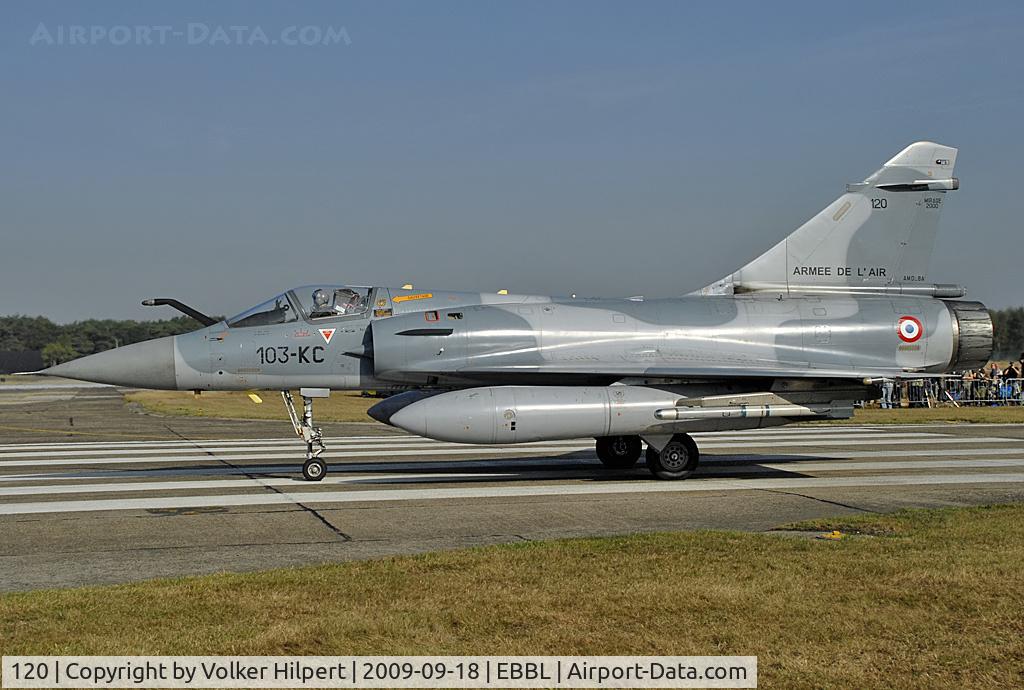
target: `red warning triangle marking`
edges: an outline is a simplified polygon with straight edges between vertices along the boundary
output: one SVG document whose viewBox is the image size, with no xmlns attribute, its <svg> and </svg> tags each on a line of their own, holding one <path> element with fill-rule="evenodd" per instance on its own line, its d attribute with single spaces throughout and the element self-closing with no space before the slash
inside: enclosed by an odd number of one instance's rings
<svg viewBox="0 0 1024 690">
<path fill-rule="evenodd" d="M 327 344 L 329 344 L 336 330 L 337 329 L 332 328 L 328 329 L 320 328 L 319 332 Z"/>
</svg>

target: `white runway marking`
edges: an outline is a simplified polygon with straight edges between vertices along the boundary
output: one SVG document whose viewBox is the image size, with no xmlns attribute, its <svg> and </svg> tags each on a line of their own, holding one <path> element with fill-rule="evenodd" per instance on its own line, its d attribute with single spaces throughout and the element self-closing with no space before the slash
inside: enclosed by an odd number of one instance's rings
<svg viewBox="0 0 1024 690">
<path fill-rule="evenodd" d="M 665 493 L 838 487 L 1024 483 L 1022 444 L 1019 439 L 952 435 L 938 431 L 870 428 L 792 428 L 695 434 L 703 451 L 725 451 L 728 455 L 706 455 L 698 474 L 685 482 L 661 482 L 650 479 L 641 460 L 636 469 L 601 474 L 591 439 L 494 446 L 442 443 L 410 436 L 363 436 L 338 439 L 331 443 L 324 458 L 337 463 L 323 483 L 306 483 L 297 478 L 303 447 L 297 439 L 130 441 L 0 445 L 0 515 L 289 504 L 361 503 L 383 501 L 494 499 L 535 496 Z M 75 495 L 110 494 L 93 498 L 63 499 Z M 116 494 L 153 494 L 119 499 Z M 458 483 L 462 486 L 424 486 Z M 389 488 L 364 488 L 376 484 Z"/>
<path fill-rule="evenodd" d="M 143 477 L 229 475 L 267 475 L 277 473 L 287 473 L 293 477 L 302 465 L 301 458 L 291 464 L 285 465 L 252 465 L 204 467 L 187 467 L 160 469 L 106 469 L 14 474 L 0 475 L 0 482 L 53 481 L 63 481 L 91 479 Z M 598 465 L 597 457 L 581 459 L 539 458 L 507 458 L 483 461 L 463 460 L 396 463 L 338 463 L 330 466 L 334 472 L 423 472 L 443 470 L 530 468 L 577 466 L 581 468 L 592 468 Z"/>
<path fill-rule="evenodd" d="M 24 443 L 0 444 L 0 451 L 26 449 L 58 449 L 62 448 L 81 449 L 92 447 L 116 448 L 180 446 L 243 445 L 293 445 L 297 442 L 295 438 L 265 438 L 261 439 L 199 439 L 195 440 L 175 439 L 155 441 L 90 441 L 51 443 Z M 877 427 L 814 427 L 798 428 L 773 428 L 738 431 L 710 432 L 698 432 L 691 434 L 694 438 L 726 438 L 750 436 L 757 437 L 774 436 L 802 436 L 822 434 L 827 435 L 886 431 Z M 352 436 L 334 439 L 331 443 L 340 444 L 370 442 L 405 442 L 416 443 L 433 442 L 428 439 L 396 433 L 389 433 L 364 436 Z"/>
<path fill-rule="evenodd" d="M 300 446 L 292 452 L 251 453 L 227 455 L 158 456 L 110 458 L 50 459 L 27 460 L 23 459 L 7 461 L 0 458 L 0 469 L 11 467 L 65 466 L 82 466 L 155 463 L 162 464 L 229 461 L 231 462 L 260 460 L 291 460 L 301 465 L 305 450 Z M 521 454 L 541 453 L 545 454 L 566 453 L 593 449 L 593 443 L 585 446 L 498 447 L 480 446 L 462 446 L 446 449 L 412 449 L 395 450 L 384 447 L 375 450 L 361 451 L 327 451 L 323 457 L 327 460 L 343 458 L 369 457 L 385 459 L 392 457 L 454 455 Z"/>
<path fill-rule="evenodd" d="M 338 467 L 335 474 L 314 485 L 299 478 L 264 477 L 256 479 L 200 480 L 185 480 L 154 482 L 121 482 L 68 485 L 40 485 L 0 487 L 0 496 L 20 496 L 86 493 L 203 490 L 218 490 L 240 488 L 288 487 L 304 489 L 327 485 L 426 481 L 441 483 L 464 479 L 487 480 L 528 476 L 532 478 L 550 478 L 550 472 L 510 473 L 436 473 L 400 474 L 369 474 L 361 472 L 347 473 L 347 467 Z M 851 463 L 842 461 L 820 462 L 759 463 L 733 467 L 728 465 L 708 467 L 701 472 L 710 475 L 725 473 L 735 474 L 780 471 L 793 473 L 810 472 L 873 471 L 886 470 L 969 469 L 1015 467 L 1024 467 L 1024 458 L 1010 458 L 997 460 L 967 460 Z M 592 470 L 593 463 L 580 464 L 579 470 Z"/>
<path fill-rule="evenodd" d="M 89 469 L 34 473 L 0 474 L 0 482 L 61 481 L 112 478 L 152 478 L 162 476 L 205 476 L 288 473 L 295 474 L 301 466 L 301 459 L 296 459 L 292 464 L 278 465 L 247 465 L 208 467 L 182 467 L 162 469 Z M 338 463 L 333 465 L 332 472 L 366 472 L 379 471 L 402 472 L 424 472 L 449 470 L 530 468 L 545 469 L 569 467 L 588 471 L 600 466 L 596 457 L 504 458 L 488 460 L 463 460 L 410 462 Z M 788 467 L 789 463 L 825 460 L 820 464 L 838 468 L 849 467 L 848 459 L 936 457 L 936 449 L 889 451 L 845 451 L 840 456 L 836 453 L 704 456 L 701 467 L 726 467 L 730 465 L 749 465 L 764 466 L 768 464 L 787 463 L 779 467 Z M 968 451 L 971 456 L 996 456 L 1017 455 L 1022 451 L 1019 447 L 976 449 Z M 953 460 L 947 462 L 958 463 L 962 461 Z"/>
<path fill-rule="evenodd" d="M 159 482 L 136 482 L 50 486 L 38 485 L 0 488 L 0 496 L 15 496 L 109 492 L 116 493 L 140 491 L 220 490 L 238 488 L 265 488 L 271 486 L 280 487 L 307 488 L 311 485 L 300 478 L 268 478 L 194 481 L 186 480 Z M 370 481 L 389 482 L 429 479 L 438 483 L 466 478 L 485 479 L 512 477 L 517 475 L 505 473 L 460 473 L 456 474 L 356 474 L 326 477 L 317 484 L 321 486 L 357 483 L 366 483 Z"/>
<path fill-rule="evenodd" d="M 266 444 L 247 446 L 226 445 L 222 443 L 214 446 L 180 446 L 164 448 L 142 448 L 118 449 L 102 448 L 10 451 L 0 453 L 1 458 L 52 457 L 73 456 L 77 457 L 123 455 L 129 453 L 134 456 L 203 452 L 221 454 L 250 452 L 265 449 L 280 450 L 282 446 Z M 407 442 L 399 444 L 387 440 L 361 443 L 332 443 L 331 447 L 340 447 L 346 451 L 364 449 L 384 448 L 398 445 L 403 453 L 408 448 L 434 449 L 449 448 L 468 448 L 467 444 L 433 441 L 421 439 L 416 443 Z M 565 446 L 569 447 L 592 446 L 594 441 L 568 440 L 518 444 L 498 444 L 474 447 L 507 448 L 527 449 L 532 448 Z M 742 437 L 711 437 L 720 441 L 728 441 L 730 445 L 747 441 L 746 445 L 757 445 L 758 441 L 774 443 L 782 441 L 797 441 L 807 437 L 801 436 L 773 437 L 769 439 L 749 435 Z M 857 436 L 857 442 L 864 440 L 917 439 L 936 439 L 936 434 L 918 433 L 904 434 L 866 434 Z M 849 442 L 849 435 L 816 436 L 809 444 L 823 444 L 838 441 Z M 713 439 L 711 443 L 701 443 L 701 447 L 715 447 Z M 291 441 L 290 446 L 300 448 L 298 441 Z"/>
<path fill-rule="evenodd" d="M 894 475 L 793 479 L 715 479 L 674 482 L 612 482 L 582 485 L 574 484 L 456 488 L 305 492 L 173 497 L 129 499 L 34 502 L 0 504 L 0 515 L 102 511 L 144 510 L 260 505 L 346 503 L 553 496 L 572 496 L 645 493 L 686 493 L 716 491 L 741 491 L 761 489 L 796 489 L 840 487 L 1024 483 L 1024 473 L 986 474 L 923 475 Z"/>
<path fill-rule="evenodd" d="M 41 452 L 0 453 L 0 469 L 12 467 L 82 466 L 155 463 L 160 464 L 193 463 L 217 461 L 240 462 L 258 460 L 292 460 L 300 463 L 303 451 L 301 445 L 293 444 L 294 450 L 284 453 L 280 447 L 250 448 L 239 450 L 219 448 L 204 452 L 202 448 L 191 448 L 192 455 L 167 455 L 165 450 L 125 451 L 104 451 L 117 454 L 122 457 L 95 457 L 91 454 L 68 454 L 54 458 L 53 453 Z M 454 455 L 508 455 L 574 453 L 594 450 L 592 442 L 554 442 L 542 445 L 525 444 L 507 445 L 425 444 L 419 448 L 406 443 L 396 448 L 388 444 L 354 446 L 365 450 L 348 450 L 340 446 L 329 447 L 324 456 L 326 460 L 350 458 L 379 458 L 383 460 L 396 457 Z M 863 445 L 866 441 L 859 439 L 831 439 L 772 441 L 767 440 L 712 442 L 700 442 L 701 451 L 765 448 L 781 445 L 788 447 L 821 448 L 821 454 L 832 454 L 826 448 Z M 894 434 L 871 441 L 873 445 L 945 445 L 1008 444 L 1015 443 L 1014 439 L 987 437 L 973 437 L 967 438 L 930 434 L 920 438 Z"/>
</svg>

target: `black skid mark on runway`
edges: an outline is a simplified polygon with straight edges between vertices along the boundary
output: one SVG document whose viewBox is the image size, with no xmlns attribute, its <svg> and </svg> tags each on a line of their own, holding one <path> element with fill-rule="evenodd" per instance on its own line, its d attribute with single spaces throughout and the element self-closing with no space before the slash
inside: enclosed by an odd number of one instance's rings
<svg viewBox="0 0 1024 690">
<path fill-rule="evenodd" d="M 221 506 L 210 506 L 206 507 L 190 507 L 176 508 L 154 509 L 146 509 L 146 512 L 152 515 L 162 517 L 190 515 L 200 515 L 222 513 L 228 512 L 228 508 Z"/>
<path fill-rule="evenodd" d="M 798 497 L 826 504 L 849 509 L 869 514 L 881 514 L 880 512 L 852 505 L 795 492 L 776 489 L 763 489 L 756 490 L 764 492 Z"/>
<path fill-rule="evenodd" d="M 169 426 L 165 424 L 166 429 L 183 440 L 193 444 L 196 448 L 220 463 L 239 472 L 247 478 L 254 480 L 266 489 L 276 494 L 285 495 L 285 492 L 272 485 L 265 483 L 263 478 L 241 466 L 232 463 L 197 444 L 191 439 Z M 303 503 L 293 499 L 294 505 L 309 514 L 337 536 L 344 542 L 351 542 L 353 538 L 333 524 L 317 510 Z"/>
</svg>

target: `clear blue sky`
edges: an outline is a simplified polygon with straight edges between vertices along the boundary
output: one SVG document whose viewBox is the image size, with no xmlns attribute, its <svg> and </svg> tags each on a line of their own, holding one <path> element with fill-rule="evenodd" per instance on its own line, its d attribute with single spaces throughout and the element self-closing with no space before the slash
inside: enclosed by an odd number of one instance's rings
<svg viewBox="0 0 1024 690">
<path fill-rule="evenodd" d="M 758 255 L 912 140 L 930 139 L 961 148 L 957 172 L 963 183 L 945 207 L 931 279 L 968 285 L 971 296 L 996 307 L 1024 304 L 1024 245 L 1020 216 L 1024 66 L 1020 43 L 1024 5 L 1017 3 L 437 2 L 207 2 L 3 3 L 0 10 L 0 313 L 44 314 L 57 319 L 170 316 L 172 312 L 138 307 L 145 296 L 175 296 L 216 314 L 238 311 L 292 285 L 323 281 L 583 295 L 675 295 L 702 286 Z M 190 24 L 248 27 L 243 40 L 217 46 L 170 37 L 165 44 L 31 45 L 41 23 L 55 40 L 59 26 L 169 26 L 185 32 Z M 273 41 L 289 26 L 344 27 L 348 40 L 325 46 L 248 44 L 255 26 Z"/>
</svg>

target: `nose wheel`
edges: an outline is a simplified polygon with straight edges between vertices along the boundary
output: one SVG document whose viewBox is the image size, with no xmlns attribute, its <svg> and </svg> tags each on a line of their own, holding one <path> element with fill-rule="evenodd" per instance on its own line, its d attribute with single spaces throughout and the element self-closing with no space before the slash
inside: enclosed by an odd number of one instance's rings
<svg viewBox="0 0 1024 690">
<path fill-rule="evenodd" d="M 306 459 L 303 465 L 302 474 L 307 481 L 321 481 L 327 472 L 326 464 L 320 457 L 326 448 L 322 440 L 322 429 L 313 425 L 313 398 L 304 394 L 301 396 L 303 401 L 303 411 L 300 417 L 297 411 L 292 393 L 286 390 L 282 392 L 282 397 L 289 415 L 290 420 L 297 435 L 306 442 Z"/>
<path fill-rule="evenodd" d="M 326 464 L 321 460 L 317 458 L 305 460 L 302 471 L 303 477 L 308 481 L 318 481 L 322 480 L 326 473 Z"/>
</svg>

